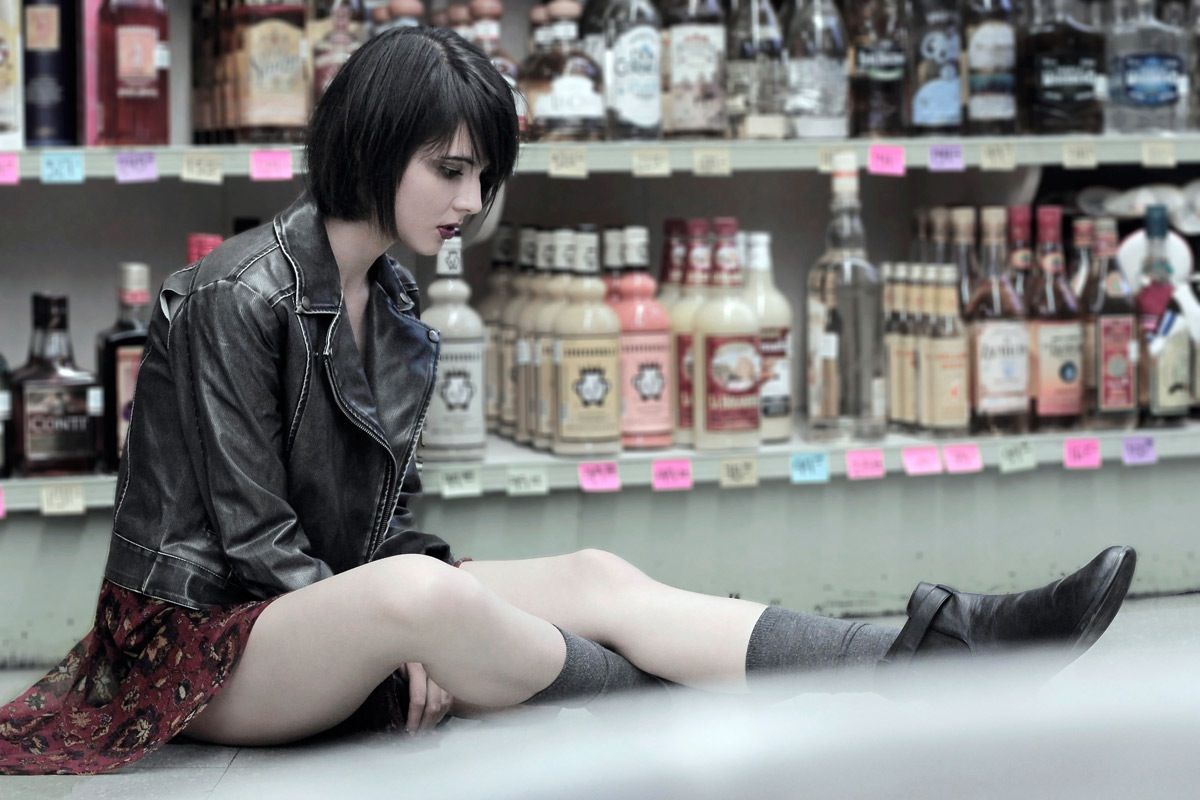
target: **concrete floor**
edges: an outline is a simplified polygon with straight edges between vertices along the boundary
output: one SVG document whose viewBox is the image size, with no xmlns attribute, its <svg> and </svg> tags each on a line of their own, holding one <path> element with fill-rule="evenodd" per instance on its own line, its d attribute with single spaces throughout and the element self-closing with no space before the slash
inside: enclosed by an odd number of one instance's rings
<svg viewBox="0 0 1200 800">
<path fill-rule="evenodd" d="M 574 737 L 590 759 L 611 728 L 613 720 L 578 710 L 534 714 L 522 720 L 469 721 L 453 719 L 435 734 L 415 740 L 375 734 L 319 744 L 279 748 L 227 748 L 193 745 L 171 745 L 118 774 L 99 776 L 0 777 L 0 799 L 15 800 L 51 798 L 135 800 L 168 797 L 174 800 L 209 800 L 326 797 L 489 797 L 556 796 L 535 791 L 551 775 L 561 789 L 572 783 L 561 774 L 572 767 L 559 756 L 553 766 L 536 758 L 537 749 L 522 756 L 529 759 L 523 770 L 509 771 L 501 785 L 474 784 L 473 791 L 452 786 L 455 777 L 524 736 L 549 748 L 561 746 L 564 739 Z M 1132 657 L 1145 664 L 1162 662 L 1154 653 L 1185 655 L 1200 651 L 1200 594 L 1128 601 L 1104 638 L 1088 653 L 1050 681 L 1050 686 L 1085 683 L 1112 663 Z M 820 720 L 831 732 L 850 720 L 886 720 L 892 701 L 868 692 L 841 694 L 806 694 L 773 707 L 799 719 Z M 697 786 L 690 774 L 675 774 L 669 789 L 637 796 L 709 797 L 716 789 Z M 0 672 L 0 702 L 15 696 L 40 674 L 32 672 Z M 571 797 L 609 796 L 594 785 L 570 792 Z M 676 745 L 665 732 L 659 759 Z M 1174 796 L 1173 792 L 1147 789 L 1148 795 Z M 988 792 L 968 792 L 962 796 L 1005 796 Z M 581 761 L 577 766 L 582 777 L 589 766 Z M 715 706 L 732 705 L 727 698 L 719 698 Z M 899 626 L 901 619 L 878 620 Z M 891 792 L 891 796 L 907 796 L 908 792 Z M 1048 790 L 1046 796 L 1065 796 Z"/>
</svg>

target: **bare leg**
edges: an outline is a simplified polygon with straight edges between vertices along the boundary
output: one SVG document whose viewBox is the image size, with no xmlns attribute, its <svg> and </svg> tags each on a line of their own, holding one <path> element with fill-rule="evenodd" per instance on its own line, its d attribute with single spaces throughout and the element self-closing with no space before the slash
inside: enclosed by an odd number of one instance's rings
<svg viewBox="0 0 1200 800">
<path fill-rule="evenodd" d="M 564 639 L 551 624 L 505 602 L 470 575 L 429 557 L 405 555 L 374 562 L 278 598 L 266 609 L 255 624 L 240 662 L 217 697 L 186 728 L 188 737 L 228 745 L 282 744 L 326 730 L 348 717 L 380 682 L 404 662 L 422 662 L 433 680 L 463 702 L 483 707 L 505 706 L 523 702 L 551 683 L 564 666 Z"/>
<path fill-rule="evenodd" d="M 643 670 L 678 683 L 740 691 L 746 689 L 745 660 L 749 638 L 766 605 L 696 593 L 660 584 L 614 555 L 600 550 L 585 550 L 570 555 L 515 561 L 471 561 L 461 566 L 490 589 L 515 606 L 582 636 L 613 648 Z"/>
</svg>

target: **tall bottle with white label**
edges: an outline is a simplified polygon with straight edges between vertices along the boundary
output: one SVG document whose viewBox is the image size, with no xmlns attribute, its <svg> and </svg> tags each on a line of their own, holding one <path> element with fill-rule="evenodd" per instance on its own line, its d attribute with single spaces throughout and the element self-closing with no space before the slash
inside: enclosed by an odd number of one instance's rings
<svg viewBox="0 0 1200 800">
<path fill-rule="evenodd" d="M 801 138 L 842 138 L 848 136 L 850 117 L 849 94 L 848 45 L 846 29 L 837 6 L 832 0 L 803 0 L 795 5 L 786 35 L 786 55 L 787 73 L 784 110 L 790 120 L 792 135 Z"/>
<path fill-rule="evenodd" d="M 671 337 L 670 318 L 666 310 L 654 299 L 656 283 L 650 275 L 648 262 L 649 232 L 642 226 L 629 226 L 624 229 L 623 243 L 626 271 L 621 279 L 620 300 L 614 308 L 621 323 L 621 426 L 623 446 L 630 449 L 668 448 L 673 442 L 673 414 L 674 386 L 671 374 Z"/>
<path fill-rule="evenodd" d="M 555 362 L 559 406 L 552 449 L 556 455 L 603 455 L 620 452 L 620 386 L 619 349 L 620 325 L 617 315 L 604 301 L 605 289 L 596 260 L 576 260 L 577 273 L 568 290 L 569 303 L 556 316 L 555 331 L 558 340 Z M 582 233 L 577 238 L 577 247 L 584 247 L 594 252 L 598 247 L 596 233 Z"/>
<path fill-rule="evenodd" d="M 793 431 L 792 417 L 793 411 L 792 344 L 793 311 L 789 301 L 774 284 L 770 232 L 753 232 L 748 235 L 748 257 L 746 267 L 746 297 L 759 320 L 760 330 L 760 348 L 763 380 L 760 391 L 762 442 L 786 441 L 791 438 Z"/>
<path fill-rule="evenodd" d="M 533 346 L 538 365 L 536 385 L 534 389 L 535 423 L 532 429 L 532 444 L 539 449 L 550 450 L 553 442 L 555 416 L 558 406 L 557 377 L 554 359 L 557 342 L 555 326 L 558 315 L 568 303 L 568 292 L 573 282 L 572 271 L 578 260 L 590 263 L 597 258 L 594 248 L 595 228 L 589 225 L 581 227 L 579 235 L 568 229 L 559 229 L 556 234 L 551 277 L 544 289 L 544 298 L 537 313 L 534 325 L 535 339 Z"/>
<path fill-rule="evenodd" d="M 760 389 L 762 374 L 759 319 L 745 298 L 743 273 L 736 246 L 737 220 L 731 217 L 714 219 L 715 236 L 710 296 L 696 311 L 693 323 L 694 446 L 698 450 L 752 449 L 759 446 L 761 434 Z"/>
<path fill-rule="evenodd" d="M 510 296 L 510 284 L 515 254 L 515 239 L 513 227 L 505 222 L 497 228 L 494 239 L 489 280 L 489 293 L 478 305 L 477 310 L 484 322 L 486 334 L 485 353 L 485 409 L 489 432 L 498 432 L 500 418 L 501 368 L 501 316 Z"/>
<path fill-rule="evenodd" d="M 658 139 L 662 128 L 662 96 L 661 19 L 653 0 L 618 0 L 609 5 L 603 19 L 604 75 L 609 138 L 614 140 L 637 139 Z"/>
<path fill-rule="evenodd" d="M 695 416 L 693 381 L 694 342 L 694 318 L 697 310 L 708 298 L 710 276 L 712 269 L 712 247 L 709 223 L 704 219 L 690 219 L 687 223 L 688 241 L 682 295 L 670 308 L 672 339 L 672 362 L 677 389 L 675 421 L 675 444 L 693 445 Z"/>
<path fill-rule="evenodd" d="M 427 291 L 433 303 L 421 314 L 421 321 L 440 331 L 441 339 L 437 379 L 422 436 L 422 453 L 425 460 L 436 461 L 482 460 L 486 449 L 486 410 L 484 376 L 484 353 L 485 329 L 483 319 L 469 306 L 470 288 L 463 278 L 462 247 L 461 238 L 455 237 L 444 242 L 437 259 L 437 278 Z"/>
<path fill-rule="evenodd" d="M 537 253 L 537 227 L 528 226 L 520 228 L 517 251 L 518 271 L 510 280 L 511 294 L 500 316 L 499 331 L 501 343 L 500 348 L 500 416 L 498 429 L 501 435 L 511 439 L 515 436 L 520 399 L 518 389 L 521 375 L 518 363 L 518 322 L 521 312 L 530 299 L 530 283 L 534 276 Z"/>
<path fill-rule="evenodd" d="M 1039 430 L 1063 430 L 1077 427 L 1082 419 L 1083 391 L 1083 330 L 1078 302 L 1067 281 L 1062 241 L 1062 209 L 1056 206 L 1042 206 L 1037 209 L 1039 276 L 1035 278 L 1030 307 L 1033 371 L 1031 414 L 1034 423 Z"/>
<path fill-rule="evenodd" d="M 529 282 L 529 297 L 518 316 L 517 325 L 516 357 L 519 373 L 517 386 L 518 407 L 514 440 L 522 444 L 532 444 L 533 434 L 537 424 L 536 391 L 539 379 L 540 361 L 539 354 L 534 351 L 537 334 L 535 325 L 538 313 L 546 297 L 546 289 L 551 279 L 555 255 L 556 232 L 542 229 L 537 235 L 536 272 Z"/>
<path fill-rule="evenodd" d="M 600 140 L 604 138 L 606 120 L 602 68 L 578 46 L 578 24 L 581 8 L 577 0 L 554 0 L 547 5 L 554 40 L 545 56 L 534 64 L 526 76 L 526 92 L 532 117 L 531 130 L 533 138 L 548 141 Z"/>
<path fill-rule="evenodd" d="M 670 137 L 706 137 L 723 138 L 727 132 L 727 113 L 725 96 L 726 46 L 725 13 L 719 0 L 669 0 L 664 6 L 664 23 L 662 39 L 663 107 L 663 133 Z"/>
</svg>

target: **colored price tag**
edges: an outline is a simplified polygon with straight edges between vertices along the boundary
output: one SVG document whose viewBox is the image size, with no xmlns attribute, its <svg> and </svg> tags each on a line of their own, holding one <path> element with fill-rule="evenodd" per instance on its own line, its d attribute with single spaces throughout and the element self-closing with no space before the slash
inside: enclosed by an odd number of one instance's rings
<svg viewBox="0 0 1200 800">
<path fill-rule="evenodd" d="M 1064 441 L 1063 450 L 1063 462 L 1065 468 L 1073 470 L 1092 470 L 1101 468 L 1102 461 L 1099 440 L 1092 438 L 1086 439 L 1068 439 Z"/>
<path fill-rule="evenodd" d="M 252 181 L 288 181 L 293 179 L 293 154 L 291 150 L 261 150 L 250 153 L 250 177 Z"/>
<path fill-rule="evenodd" d="M 870 145 L 868 157 L 868 173 L 876 175 L 903 177 L 906 173 L 906 149 L 900 145 L 877 145 Z"/>
<path fill-rule="evenodd" d="M 18 185 L 20 178 L 20 164 L 19 155 L 15 153 L 0 153 L 0 185 Z"/>
<path fill-rule="evenodd" d="M 652 462 L 652 490 L 657 491 L 690 491 L 693 487 L 693 472 L 691 460 L 686 459 L 660 460 Z"/>
<path fill-rule="evenodd" d="M 985 171 L 1011 171 L 1015 169 L 1017 163 L 1015 146 L 1008 142 L 988 142 L 981 145 L 981 169 Z"/>
<path fill-rule="evenodd" d="M 672 173 L 669 151 L 665 148 L 635 149 L 632 154 L 632 172 L 635 177 L 669 177 Z"/>
<path fill-rule="evenodd" d="M 833 163 L 837 154 L 843 152 L 853 152 L 851 148 L 837 147 L 821 147 L 818 152 L 818 170 L 820 173 L 831 174 L 833 171 Z"/>
<path fill-rule="evenodd" d="M 7 515 L 6 502 L 5 497 L 4 490 L 2 486 L 0 486 L 0 520 L 5 519 Z"/>
<path fill-rule="evenodd" d="M 1137 436 L 1123 438 L 1122 459 L 1126 466 L 1154 465 L 1158 461 L 1154 438 L 1149 436 Z"/>
<path fill-rule="evenodd" d="M 41 178 L 43 183 L 50 184 L 80 184 L 84 182 L 84 168 L 83 153 L 76 151 L 61 152 L 51 151 L 42 152 L 41 167 Z"/>
<path fill-rule="evenodd" d="M 507 472 L 506 491 L 509 496 L 542 496 L 549 494 L 549 483 L 547 474 L 545 469 L 540 467 L 510 467 Z"/>
<path fill-rule="evenodd" d="M 184 154 L 181 171 L 181 181 L 188 182 L 215 185 L 220 185 L 223 181 L 223 157 L 217 154 L 198 152 L 189 152 Z"/>
<path fill-rule="evenodd" d="M 586 462 L 578 464 L 578 479 L 582 491 L 589 493 L 620 492 L 621 488 L 621 481 L 616 462 Z"/>
<path fill-rule="evenodd" d="M 41 487 L 40 498 L 40 510 L 43 515 L 48 516 L 81 515 L 86 513 L 86 508 L 83 485 L 78 484 L 52 484 Z"/>
<path fill-rule="evenodd" d="M 1064 167 L 1068 169 L 1093 169 L 1097 167 L 1098 161 L 1095 145 L 1092 141 L 1073 141 L 1064 143 L 1062 162 Z"/>
<path fill-rule="evenodd" d="M 883 451 L 879 449 L 847 451 L 845 457 L 847 477 L 851 480 L 868 480 L 884 478 L 886 471 Z"/>
<path fill-rule="evenodd" d="M 752 457 L 725 459 L 721 460 L 719 484 L 721 488 L 755 488 L 759 483 L 757 459 Z"/>
<path fill-rule="evenodd" d="M 947 445 L 943 447 L 942 454 L 946 464 L 947 471 L 951 474 L 967 474 L 983 472 L 983 461 L 978 445 L 974 444 L 962 444 L 960 445 Z"/>
<path fill-rule="evenodd" d="M 1144 141 L 1142 145 L 1142 166 L 1149 168 L 1167 168 L 1174 169 L 1177 165 L 1176 145 L 1171 141 Z"/>
<path fill-rule="evenodd" d="M 588 177 L 587 149 L 583 147 L 568 147 L 551 149 L 549 153 L 548 173 L 550 177 L 561 178 L 582 179 Z"/>
<path fill-rule="evenodd" d="M 449 499 L 480 496 L 482 491 L 478 469 L 472 467 L 447 469 L 441 472 L 441 491 L 442 497 Z"/>
<path fill-rule="evenodd" d="M 791 455 L 791 483 L 796 484 L 811 484 L 828 483 L 830 479 L 829 462 L 828 453 L 799 453 Z"/>
<path fill-rule="evenodd" d="M 1035 470 L 1038 464 L 1035 450 L 1031 442 L 1025 441 L 1016 441 L 1001 445 L 999 451 L 999 464 L 1001 474 L 1007 474 Z"/>
<path fill-rule="evenodd" d="M 905 472 L 908 476 L 919 476 L 943 473 L 943 466 L 941 456 L 936 445 L 926 447 L 911 447 L 902 449 L 902 460 Z"/>
<path fill-rule="evenodd" d="M 728 148 L 695 148 L 693 152 L 693 172 L 699 176 L 708 176 L 723 177 L 732 175 L 731 155 Z"/>
<path fill-rule="evenodd" d="M 140 151 L 136 152 L 120 152 L 115 155 L 115 179 L 117 183 L 139 183 L 156 182 L 159 178 L 155 153 L 147 151 Z"/>
<path fill-rule="evenodd" d="M 966 170 L 963 148 L 961 144 L 936 144 L 930 146 L 928 156 L 928 169 L 932 172 L 962 172 Z"/>
</svg>

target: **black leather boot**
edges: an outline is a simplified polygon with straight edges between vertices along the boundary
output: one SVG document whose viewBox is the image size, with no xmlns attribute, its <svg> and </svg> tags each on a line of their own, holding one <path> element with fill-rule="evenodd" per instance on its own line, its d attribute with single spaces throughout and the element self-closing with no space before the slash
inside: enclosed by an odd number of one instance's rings
<svg viewBox="0 0 1200 800">
<path fill-rule="evenodd" d="M 1066 665 L 1087 650 L 1107 628 L 1115 616 L 1130 586 L 1136 562 L 1136 552 L 1129 546 L 1108 547 L 1081 570 L 1036 590 L 1003 595 L 968 594 L 940 585 L 920 583 L 907 603 L 908 620 L 880 664 L 901 664 L 925 657 L 1007 653 L 1031 646 L 1061 650 Z"/>
</svg>

